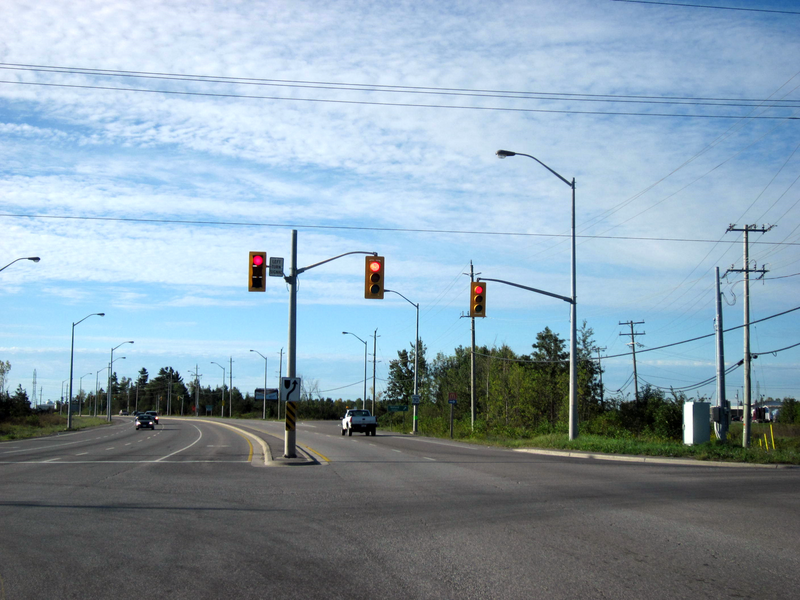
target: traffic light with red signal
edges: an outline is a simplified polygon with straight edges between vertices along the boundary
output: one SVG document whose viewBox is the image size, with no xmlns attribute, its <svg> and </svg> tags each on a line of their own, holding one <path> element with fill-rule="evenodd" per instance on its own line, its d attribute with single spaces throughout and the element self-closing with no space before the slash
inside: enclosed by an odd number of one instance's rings
<svg viewBox="0 0 800 600">
<path fill-rule="evenodd" d="M 249 252 L 249 268 L 248 291 L 253 292 L 265 292 L 265 273 L 267 256 L 266 252 Z"/>
<path fill-rule="evenodd" d="M 367 256 L 365 262 L 365 299 L 384 299 L 384 257 L 380 256 Z"/>
<path fill-rule="evenodd" d="M 486 282 L 471 282 L 470 305 L 469 317 L 486 317 Z"/>
</svg>

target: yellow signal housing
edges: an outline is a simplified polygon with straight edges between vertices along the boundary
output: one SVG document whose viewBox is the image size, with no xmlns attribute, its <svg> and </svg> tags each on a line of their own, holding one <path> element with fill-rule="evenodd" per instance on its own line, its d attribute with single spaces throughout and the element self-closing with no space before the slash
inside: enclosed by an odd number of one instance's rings
<svg viewBox="0 0 800 600">
<path fill-rule="evenodd" d="M 267 256 L 267 252 L 249 252 L 249 268 L 248 291 L 253 292 L 265 292 L 265 275 Z"/>
<path fill-rule="evenodd" d="M 486 317 L 486 282 L 471 282 L 470 307 L 469 317 Z"/>
<path fill-rule="evenodd" d="M 384 257 L 380 256 L 367 256 L 365 262 L 365 299 L 384 299 Z"/>
</svg>

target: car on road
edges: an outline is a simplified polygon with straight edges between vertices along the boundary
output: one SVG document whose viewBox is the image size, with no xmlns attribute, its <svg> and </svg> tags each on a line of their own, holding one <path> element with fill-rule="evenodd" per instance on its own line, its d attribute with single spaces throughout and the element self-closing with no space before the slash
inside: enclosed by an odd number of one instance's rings
<svg viewBox="0 0 800 600">
<path fill-rule="evenodd" d="M 135 427 L 137 430 L 143 428 L 149 428 L 154 430 L 156 422 L 151 415 L 144 413 L 146 414 L 140 414 L 136 417 L 135 422 Z"/>
<path fill-rule="evenodd" d="M 349 409 L 341 420 L 341 428 L 342 435 L 348 434 L 350 437 L 354 431 L 359 432 L 363 432 L 368 435 L 376 436 L 377 421 L 376 417 L 372 416 L 369 410 L 363 409 Z"/>
<path fill-rule="evenodd" d="M 151 411 L 153 410 L 149 411 L 146 411 L 145 415 L 146 414 L 151 416 L 155 422 L 155 424 L 158 424 L 159 420 L 159 415 L 158 417 L 157 411 Z"/>
</svg>

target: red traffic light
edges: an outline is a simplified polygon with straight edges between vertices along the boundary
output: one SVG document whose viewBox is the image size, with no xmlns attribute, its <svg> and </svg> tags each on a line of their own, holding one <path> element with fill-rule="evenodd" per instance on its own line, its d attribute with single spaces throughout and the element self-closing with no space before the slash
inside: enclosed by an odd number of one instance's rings
<svg viewBox="0 0 800 600">
<path fill-rule="evenodd" d="M 384 295 L 384 286 L 383 275 L 384 257 L 380 256 L 369 256 L 365 258 L 365 299 L 383 299 Z"/>
<path fill-rule="evenodd" d="M 248 291 L 253 292 L 265 292 L 265 274 L 266 260 L 267 256 L 266 252 L 249 252 L 248 280 Z"/>
<path fill-rule="evenodd" d="M 486 285 L 478 282 L 471 282 L 470 289 L 471 287 L 470 296 L 470 308 L 469 317 L 486 317 L 486 312 L 485 303 Z"/>
</svg>

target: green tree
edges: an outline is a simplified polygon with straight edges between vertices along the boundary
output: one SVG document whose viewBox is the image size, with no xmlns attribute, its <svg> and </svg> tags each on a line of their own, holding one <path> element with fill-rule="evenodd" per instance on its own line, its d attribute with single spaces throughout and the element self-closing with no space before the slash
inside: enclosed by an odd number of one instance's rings
<svg viewBox="0 0 800 600">
<path fill-rule="evenodd" d="M 568 361 L 569 353 L 566 349 L 566 342 L 549 328 L 545 327 L 543 331 L 537 334 L 536 342 L 533 346 L 534 350 L 529 358 L 531 362 L 529 367 L 535 379 L 535 390 L 540 402 L 545 410 L 547 419 L 553 428 L 559 420 L 566 422 L 568 414 L 568 398 L 569 372 Z"/>
<path fill-rule="evenodd" d="M 398 358 L 390 361 L 388 378 L 387 382 L 386 399 L 391 402 L 408 402 L 413 394 L 414 380 L 415 345 L 412 341 L 410 350 L 398 350 Z M 417 381 L 419 394 L 427 397 L 430 390 L 428 368 L 426 357 L 426 347 L 420 339 L 420 354 L 417 362 L 418 374 Z"/>
</svg>

